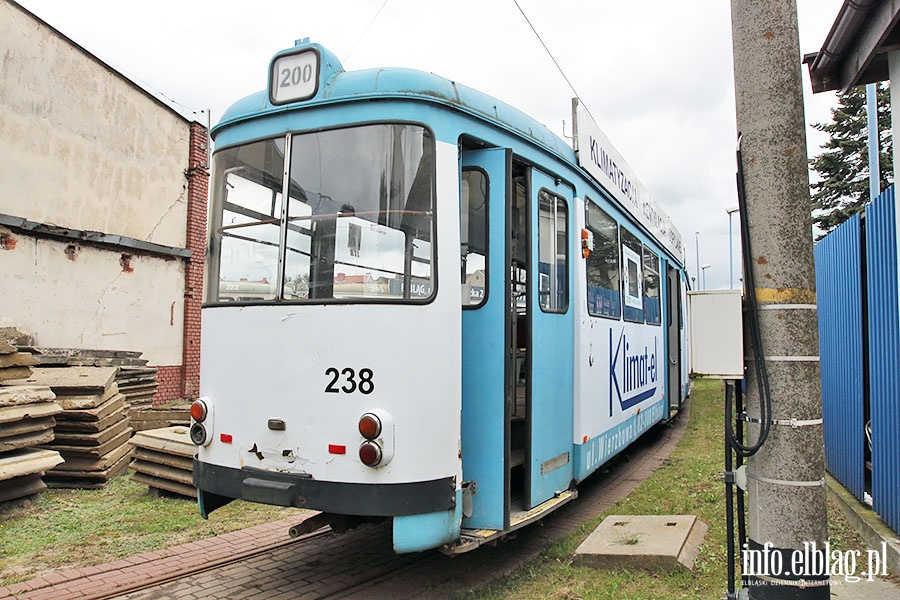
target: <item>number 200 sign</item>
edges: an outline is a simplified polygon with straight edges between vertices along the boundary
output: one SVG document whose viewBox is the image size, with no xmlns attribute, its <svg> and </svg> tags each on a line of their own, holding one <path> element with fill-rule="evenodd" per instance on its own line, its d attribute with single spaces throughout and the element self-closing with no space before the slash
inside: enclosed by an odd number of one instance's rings
<svg viewBox="0 0 900 600">
<path fill-rule="evenodd" d="M 315 95 L 318 86 L 319 56 L 315 50 L 309 49 L 298 53 L 283 55 L 275 59 L 272 64 L 269 83 L 270 97 L 273 104 L 279 104 L 308 99 Z"/>
</svg>

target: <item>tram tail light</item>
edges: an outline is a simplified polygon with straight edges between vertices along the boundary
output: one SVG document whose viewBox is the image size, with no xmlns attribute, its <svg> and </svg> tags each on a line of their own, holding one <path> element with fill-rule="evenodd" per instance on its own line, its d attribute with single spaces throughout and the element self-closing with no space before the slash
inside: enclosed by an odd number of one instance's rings
<svg viewBox="0 0 900 600">
<path fill-rule="evenodd" d="M 189 410 L 191 421 L 189 433 L 190 438 L 193 443 L 198 446 L 205 446 L 209 444 L 214 436 L 210 434 L 214 430 L 213 423 L 213 419 L 214 413 L 212 404 L 208 398 L 199 398 L 192 403 Z"/>
<path fill-rule="evenodd" d="M 368 440 L 373 440 L 379 437 L 382 432 L 382 424 L 378 416 L 372 413 L 365 413 L 360 419 L 358 425 L 359 434 Z"/>
<path fill-rule="evenodd" d="M 208 414 L 208 408 L 204 400 L 198 399 L 191 404 L 189 412 L 192 419 L 197 422 L 203 422 L 206 418 Z"/>
<path fill-rule="evenodd" d="M 362 414 L 358 419 L 357 428 L 361 437 L 358 454 L 361 462 L 365 465 L 372 468 L 385 466 L 390 463 L 394 455 L 395 442 L 394 438 L 395 434 L 393 417 L 388 412 L 382 409 L 373 409 Z"/>
<path fill-rule="evenodd" d="M 198 446 L 204 446 L 209 440 L 208 432 L 202 423 L 195 423 L 190 426 L 189 434 L 191 441 Z"/>
<path fill-rule="evenodd" d="M 370 467 L 376 467 L 381 463 L 383 456 L 383 452 L 380 446 L 376 442 L 370 441 L 366 441 L 361 444 L 359 450 L 359 456 L 362 463 Z"/>
</svg>

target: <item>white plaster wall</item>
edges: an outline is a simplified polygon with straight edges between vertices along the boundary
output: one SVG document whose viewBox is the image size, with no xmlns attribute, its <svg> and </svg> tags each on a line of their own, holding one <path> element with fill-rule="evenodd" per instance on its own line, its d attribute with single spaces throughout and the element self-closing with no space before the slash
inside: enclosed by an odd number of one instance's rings
<svg viewBox="0 0 900 600">
<path fill-rule="evenodd" d="M 0 249 L 0 271 L 2 278 L 0 289 L 0 326 L 17 326 L 33 334 L 37 345 L 49 347 L 65 347 L 140 351 L 151 365 L 176 365 L 182 362 L 184 271 L 184 261 L 132 255 L 130 262 L 132 272 L 126 272 L 120 262 L 123 253 L 79 245 L 72 261 L 66 253 L 67 243 L 35 238 L 11 232 L 16 244 L 13 249 Z"/>
<path fill-rule="evenodd" d="M 189 123 L 58 34 L 5 0 L 0 0 L 0 153 L 0 213 L 71 228 L 121 235 L 175 247 L 185 247 L 187 206 L 185 173 L 189 149 Z"/>
</svg>

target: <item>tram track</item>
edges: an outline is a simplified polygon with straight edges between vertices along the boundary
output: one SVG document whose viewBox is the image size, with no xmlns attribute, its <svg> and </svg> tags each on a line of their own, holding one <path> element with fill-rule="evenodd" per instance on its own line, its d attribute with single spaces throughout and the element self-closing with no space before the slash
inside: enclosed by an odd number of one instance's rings
<svg viewBox="0 0 900 600">
<path fill-rule="evenodd" d="M 124 586 L 102 593 L 84 596 L 84 600 L 107 600 L 121 597 L 141 591 L 161 586 L 168 583 L 241 562 L 283 548 L 308 543 L 333 534 L 330 527 L 325 526 L 315 531 L 292 538 L 273 543 L 221 559 L 211 561 L 203 565 L 188 567 L 181 571 L 173 572 L 154 578 L 150 578 L 142 582 Z"/>
<path fill-rule="evenodd" d="M 207 562 L 185 553 L 184 569 L 169 569 L 157 576 L 152 575 L 152 558 L 140 571 L 150 574 L 139 581 L 114 582 L 112 570 L 92 577 L 102 590 L 95 588 L 77 596 L 78 579 L 71 580 L 69 590 L 65 583 L 24 596 L 42 600 L 56 597 L 53 590 L 69 592 L 58 597 L 94 600 L 156 600 L 184 598 L 295 597 L 324 599 L 343 598 L 354 600 L 375 597 L 412 598 L 445 598 L 462 590 L 475 589 L 513 572 L 537 557 L 547 544 L 568 534 L 630 492 L 666 458 L 683 431 L 688 415 L 684 415 L 673 424 L 645 437 L 607 465 L 603 471 L 579 485 L 579 498 L 554 512 L 540 522 L 521 529 L 504 540 L 483 546 L 476 551 L 451 558 L 436 551 L 395 555 L 392 546 L 392 529 L 389 522 L 366 524 L 339 535 L 326 526 L 294 538 L 274 536 L 275 541 L 226 556 L 220 551 Z M 228 540 L 213 538 L 209 543 L 230 544 Z M 171 561 L 173 554 L 165 554 L 163 560 Z"/>
</svg>

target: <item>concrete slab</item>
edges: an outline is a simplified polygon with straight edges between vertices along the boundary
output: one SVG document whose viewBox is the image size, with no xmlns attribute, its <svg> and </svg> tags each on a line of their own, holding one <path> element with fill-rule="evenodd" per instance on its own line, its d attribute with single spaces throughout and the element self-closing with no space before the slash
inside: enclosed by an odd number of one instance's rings
<svg viewBox="0 0 900 600">
<path fill-rule="evenodd" d="M 176 426 L 143 431 L 138 433 L 129 441 L 135 446 L 169 454 L 191 458 L 197 453 L 197 448 L 190 439 L 188 427 Z"/>
<path fill-rule="evenodd" d="M 29 385 L 47 385 L 58 395 L 67 395 L 102 394 L 107 391 L 114 382 L 119 367 L 36 367 L 27 379 L 16 384 Z"/>
<path fill-rule="evenodd" d="M 637 515 L 611 515 L 600 524 L 577 549 L 573 560 L 573 564 L 601 568 L 625 568 L 651 570 L 691 569 L 699 547 L 708 528 L 693 515 L 667 515 L 659 516 Z"/>
<path fill-rule="evenodd" d="M 29 404 L 50 402 L 54 400 L 56 396 L 48 386 L 28 385 L 0 385 L 0 407 L 16 406 Z"/>
<path fill-rule="evenodd" d="M 32 404 L 26 404 L 14 406 L 0 406 L 0 427 L 4 424 L 15 423 L 24 419 L 36 419 L 55 416 L 61 414 L 63 409 L 56 403 L 51 401 Z"/>
<path fill-rule="evenodd" d="M 111 394 L 106 394 L 100 398 L 101 404 L 91 408 L 77 408 L 69 401 L 64 414 L 60 416 L 60 420 L 97 421 L 120 409 L 122 406 L 126 406 L 124 394 L 118 393 L 117 387 L 114 383 L 110 390 Z M 71 397 L 66 397 L 67 400 L 71 400 Z"/>
<path fill-rule="evenodd" d="M 31 474 L 44 472 L 63 462 L 62 456 L 56 451 L 36 449 L 31 448 L 9 452 L 0 457 L 0 481 Z"/>
</svg>

